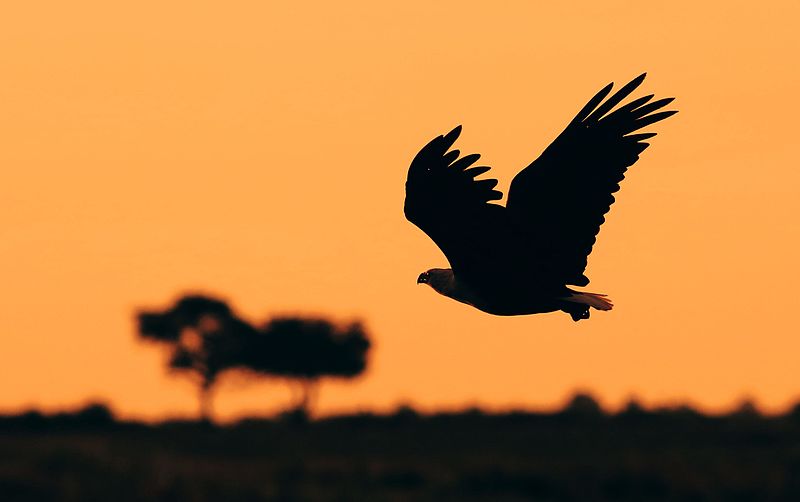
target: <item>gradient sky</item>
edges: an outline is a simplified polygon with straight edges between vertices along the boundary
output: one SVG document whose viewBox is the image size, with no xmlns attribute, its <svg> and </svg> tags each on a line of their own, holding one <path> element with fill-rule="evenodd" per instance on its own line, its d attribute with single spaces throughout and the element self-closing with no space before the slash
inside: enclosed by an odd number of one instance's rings
<svg viewBox="0 0 800 502">
<path fill-rule="evenodd" d="M 780 410 L 800 395 L 797 258 L 800 253 L 800 167 L 797 144 L 800 78 L 799 2 L 621 2 L 445 1 L 365 2 L 157 1 L 117 2 L 76 0 L 69 2 L 7 2 L 0 10 L 0 218 L 0 411 L 35 406 L 56 410 L 94 399 L 108 400 L 123 416 L 148 418 L 195 413 L 197 396 L 188 380 L 166 375 L 164 352 L 136 340 L 132 314 L 137 307 L 165 307 L 182 292 L 201 291 L 226 298 L 244 316 L 255 321 L 277 313 L 319 313 L 338 319 L 363 318 L 375 340 L 368 373 L 357 382 L 323 384 L 319 411 L 384 410 L 408 402 L 427 410 L 479 405 L 493 408 L 558 406 L 575 388 L 592 390 L 610 408 L 636 394 L 647 404 L 687 401 L 708 410 L 722 410 L 748 395 L 767 410 Z M 609 294 L 616 308 L 576 324 L 564 313 L 512 318 L 490 317 L 414 284 L 419 271 L 447 263 L 434 244 L 402 215 L 407 164 L 425 141 L 463 123 L 460 150 L 481 153 L 505 192 L 513 175 L 535 158 L 598 89 L 609 81 L 624 82 L 647 70 L 642 92 L 677 97 L 678 115 L 650 129 L 661 133 L 628 175 L 589 261 L 590 290 Z M 289 391 L 279 382 L 251 383 L 234 377 L 222 382 L 216 401 L 220 416 L 273 412 L 288 403 Z"/>
</svg>

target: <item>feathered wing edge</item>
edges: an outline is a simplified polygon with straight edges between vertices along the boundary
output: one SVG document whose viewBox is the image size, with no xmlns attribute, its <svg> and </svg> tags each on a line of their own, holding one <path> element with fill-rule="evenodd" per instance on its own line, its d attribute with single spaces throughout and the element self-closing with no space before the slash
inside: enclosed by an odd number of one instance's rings
<svg viewBox="0 0 800 502">
<path fill-rule="evenodd" d="M 499 182 L 495 179 L 475 179 L 490 170 L 490 166 L 473 166 L 481 156 L 477 154 L 470 154 L 459 158 L 459 150 L 449 150 L 461 133 L 462 127 L 458 126 L 445 135 L 436 137 L 421 149 L 412 162 L 408 172 L 404 210 L 406 218 L 426 233 L 444 253 L 454 270 L 470 271 L 480 268 L 481 257 L 490 252 L 489 247 L 497 244 L 489 236 L 497 225 L 499 214 L 505 208 L 489 202 L 501 199 L 503 194 L 494 188 Z"/>
<path fill-rule="evenodd" d="M 545 261 L 554 259 L 553 268 L 564 268 L 562 275 L 566 284 L 585 286 L 590 282 L 583 273 L 592 247 L 606 214 L 615 200 L 613 194 L 617 191 L 626 171 L 649 145 L 644 140 L 654 137 L 655 133 L 633 133 L 649 125 L 667 118 L 678 111 L 658 111 L 675 99 L 670 97 L 650 102 L 654 95 L 644 96 L 614 109 L 645 81 L 646 74 L 641 74 L 611 95 L 613 82 L 604 87 L 587 102 L 565 129 L 537 160 L 519 173 L 512 182 L 507 205 L 514 217 L 531 223 L 528 240 L 532 253 Z"/>
<path fill-rule="evenodd" d="M 610 83 L 603 88 L 582 108 L 569 125 L 579 125 L 590 127 L 602 125 L 615 128 L 622 137 L 636 142 L 653 137 L 657 133 L 646 133 L 635 135 L 630 134 L 647 126 L 676 114 L 677 110 L 664 111 L 653 113 L 674 101 L 674 97 L 664 98 L 648 103 L 655 96 L 651 94 L 633 100 L 611 112 L 613 108 L 626 98 L 643 83 L 647 74 L 643 73 L 625 85 L 603 103 L 603 99 L 612 91 L 614 83 Z M 650 144 L 640 143 L 645 146 L 642 151 Z"/>
</svg>

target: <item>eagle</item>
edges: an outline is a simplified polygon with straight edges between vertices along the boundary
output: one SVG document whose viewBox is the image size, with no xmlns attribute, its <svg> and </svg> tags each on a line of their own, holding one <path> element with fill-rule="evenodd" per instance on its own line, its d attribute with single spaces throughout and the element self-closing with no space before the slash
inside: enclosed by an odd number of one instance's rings
<svg viewBox="0 0 800 502">
<path fill-rule="evenodd" d="M 463 129 L 459 126 L 427 143 L 414 158 L 408 170 L 404 211 L 406 218 L 429 236 L 445 255 L 451 268 L 432 268 L 419 275 L 417 283 L 426 284 L 441 294 L 490 314 L 501 316 L 525 315 L 561 311 L 568 313 L 574 321 L 589 318 L 590 309 L 611 310 L 613 304 L 606 295 L 575 290 L 568 286 L 584 287 L 590 282 L 584 272 L 594 243 L 626 172 L 650 144 L 645 141 L 657 135 L 651 132 L 637 132 L 678 112 L 661 110 L 675 98 L 652 100 L 653 94 L 634 99 L 618 107 L 645 80 L 646 72 L 620 88 L 612 96 L 613 82 L 602 88 L 577 114 L 558 137 L 529 165 L 512 179 L 505 207 L 497 203 L 503 196 L 496 188 L 498 180 L 479 178 L 491 167 L 477 164 L 480 154 L 460 155 L 459 149 L 451 149 Z"/>
</svg>

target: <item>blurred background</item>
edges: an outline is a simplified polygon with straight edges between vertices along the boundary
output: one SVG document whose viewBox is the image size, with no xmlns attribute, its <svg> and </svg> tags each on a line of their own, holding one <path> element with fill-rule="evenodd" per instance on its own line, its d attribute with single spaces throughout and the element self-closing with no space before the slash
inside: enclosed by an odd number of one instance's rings
<svg viewBox="0 0 800 502">
<path fill-rule="evenodd" d="M 10 418 L 37 409 L 47 417 L 95 403 L 125 423 L 150 424 L 198 417 L 198 392 L 210 370 L 206 359 L 176 359 L 177 340 L 194 347 L 215 324 L 190 325 L 202 336 L 156 335 L 141 326 L 142 313 L 166 315 L 187 294 L 220 301 L 265 344 L 272 320 L 318 320 L 336 340 L 355 325 L 363 336 L 363 367 L 345 376 L 317 368 L 321 385 L 313 393 L 312 417 L 454 413 L 471 409 L 504 416 L 515 409 L 557 414 L 578 390 L 608 414 L 623 412 L 632 398 L 646 410 L 687 407 L 710 416 L 744 411 L 787 417 L 800 393 L 796 356 L 800 347 L 796 328 L 800 198 L 795 119 L 800 111 L 797 21 L 800 5 L 795 1 L 649 4 L 622 2 L 343 2 L 109 2 L 78 0 L 71 2 L 18 2 L 0 7 L 0 327 L 4 342 L 0 357 L 0 411 Z M 540 153 L 593 94 L 609 81 L 624 82 L 647 70 L 640 94 L 675 96 L 678 115 L 652 129 L 660 134 L 628 175 L 588 263 L 589 291 L 609 294 L 616 308 L 575 324 L 563 313 L 503 319 L 486 315 L 414 284 L 420 271 L 448 264 L 433 243 L 403 217 L 404 180 L 409 162 L 424 142 L 462 123 L 461 152 L 480 152 L 505 192 L 513 176 Z M 256 371 L 215 371 L 213 378 L 213 419 L 232 426 L 247 417 L 274 417 L 304 402 L 303 379 L 267 364 Z"/>
</svg>

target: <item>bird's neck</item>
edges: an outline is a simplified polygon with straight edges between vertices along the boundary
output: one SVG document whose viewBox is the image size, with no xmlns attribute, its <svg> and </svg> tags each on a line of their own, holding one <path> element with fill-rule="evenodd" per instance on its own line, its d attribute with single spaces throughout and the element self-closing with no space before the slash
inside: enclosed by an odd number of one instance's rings
<svg viewBox="0 0 800 502">
<path fill-rule="evenodd" d="M 456 283 L 454 275 L 451 269 L 434 269 L 429 272 L 429 277 L 428 282 L 431 287 L 439 293 L 448 297 L 456 287 Z"/>
<path fill-rule="evenodd" d="M 474 306 L 476 300 L 469 287 L 455 277 L 451 269 L 442 269 L 436 274 L 431 276 L 429 280 L 430 286 L 438 293 L 456 300 Z"/>
</svg>

